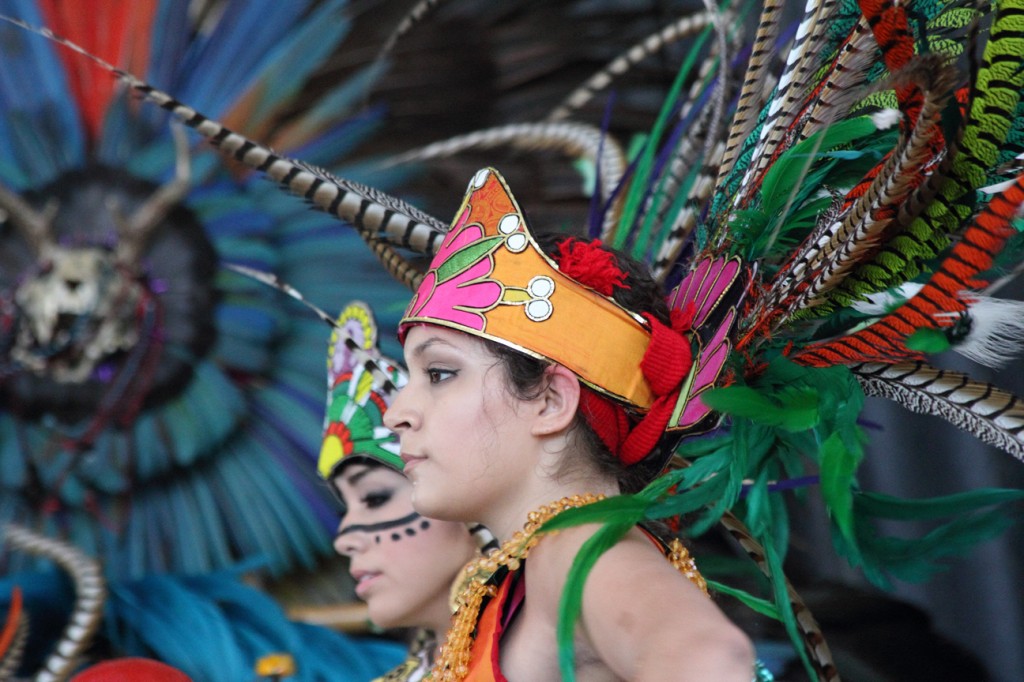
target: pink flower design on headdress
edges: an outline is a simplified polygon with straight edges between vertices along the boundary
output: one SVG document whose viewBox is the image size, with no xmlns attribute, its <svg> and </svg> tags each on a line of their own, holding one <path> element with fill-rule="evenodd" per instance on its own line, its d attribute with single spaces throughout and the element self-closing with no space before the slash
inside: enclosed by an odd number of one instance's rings
<svg viewBox="0 0 1024 682">
<path fill-rule="evenodd" d="M 489 249 L 484 257 L 464 264 L 458 264 L 460 250 L 483 239 L 483 228 L 477 223 L 466 225 L 472 208 L 467 206 L 440 247 L 406 312 L 406 317 L 429 318 L 451 322 L 478 331 L 484 331 L 487 322 L 480 311 L 490 310 L 500 299 L 502 294 L 501 284 L 487 278 L 493 270 L 494 265 Z M 455 266 L 456 273 L 439 282 L 438 271 L 442 265 Z"/>
</svg>

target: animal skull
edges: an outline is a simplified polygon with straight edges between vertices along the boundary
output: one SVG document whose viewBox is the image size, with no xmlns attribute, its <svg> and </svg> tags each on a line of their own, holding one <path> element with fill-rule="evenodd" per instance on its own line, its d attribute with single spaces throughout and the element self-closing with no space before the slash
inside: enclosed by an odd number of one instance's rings
<svg viewBox="0 0 1024 682">
<path fill-rule="evenodd" d="M 114 253 L 102 248 L 53 246 L 38 273 L 25 279 L 15 290 L 15 302 L 21 313 L 22 320 L 14 346 L 11 351 L 12 358 L 29 369 L 63 383 L 79 383 L 88 380 L 98 364 L 111 355 L 132 348 L 139 340 L 137 313 L 144 291 L 142 285 L 123 268 L 118 266 Z"/>
</svg>

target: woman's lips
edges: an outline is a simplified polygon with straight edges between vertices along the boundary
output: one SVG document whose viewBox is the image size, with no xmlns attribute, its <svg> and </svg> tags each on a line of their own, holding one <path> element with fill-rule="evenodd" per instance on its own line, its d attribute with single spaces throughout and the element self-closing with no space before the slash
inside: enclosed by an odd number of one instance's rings
<svg viewBox="0 0 1024 682">
<path fill-rule="evenodd" d="M 406 453 L 402 453 L 401 458 L 404 465 L 403 470 L 406 475 L 418 464 L 428 458 L 421 456 L 413 455 Z"/>
<path fill-rule="evenodd" d="M 383 573 L 371 571 L 360 571 L 352 574 L 352 577 L 356 580 L 355 592 L 358 597 L 365 600 L 367 594 Z"/>
</svg>

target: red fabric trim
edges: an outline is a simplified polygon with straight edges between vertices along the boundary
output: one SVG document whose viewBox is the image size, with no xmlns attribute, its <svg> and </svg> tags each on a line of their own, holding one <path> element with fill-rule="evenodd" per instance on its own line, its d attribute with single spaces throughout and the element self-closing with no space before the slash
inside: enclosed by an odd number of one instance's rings
<svg viewBox="0 0 1024 682">
<path fill-rule="evenodd" d="M 692 365 L 692 354 L 689 340 L 682 332 L 689 328 L 693 315 L 678 315 L 673 318 L 673 327 L 666 326 L 649 314 L 643 314 L 651 329 L 651 342 L 639 367 L 656 397 L 650 410 L 630 430 L 629 421 L 623 407 L 585 387 L 581 391 L 580 405 L 585 420 L 611 451 L 627 466 L 638 463 L 653 450 L 664 433 L 678 398 L 681 386 Z"/>
</svg>

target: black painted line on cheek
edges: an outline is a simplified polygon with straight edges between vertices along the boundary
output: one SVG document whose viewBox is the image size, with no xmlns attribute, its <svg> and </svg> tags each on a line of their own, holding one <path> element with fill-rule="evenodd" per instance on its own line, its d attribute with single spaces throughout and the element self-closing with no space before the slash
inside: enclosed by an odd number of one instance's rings
<svg viewBox="0 0 1024 682">
<path fill-rule="evenodd" d="M 340 529 L 336 536 L 337 537 L 353 532 L 360 531 L 370 533 L 383 531 L 408 525 L 416 521 L 421 518 L 420 514 L 415 511 L 404 517 L 395 520 L 382 522 L 374 524 L 353 525 Z"/>
</svg>

